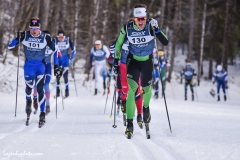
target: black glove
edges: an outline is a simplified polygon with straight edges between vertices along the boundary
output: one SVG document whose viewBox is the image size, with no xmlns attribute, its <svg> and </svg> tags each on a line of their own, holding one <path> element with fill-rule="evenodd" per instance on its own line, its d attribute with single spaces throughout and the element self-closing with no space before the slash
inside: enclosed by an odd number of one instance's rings
<svg viewBox="0 0 240 160">
<path fill-rule="evenodd" d="M 119 59 L 114 59 L 113 72 L 117 75 L 119 72 L 119 67 L 118 63 Z"/>
<path fill-rule="evenodd" d="M 58 67 L 57 65 L 54 65 L 54 75 L 57 76 L 55 77 L 59 79 L 62 75 L 62 67 Z"/>
<path fill-rule="evenodd" d="M 24 36 L 25 33 L 21 31 L 18 31 L 16 36 L 16 40 L 17 39 L 21 38 L 19 39 L 24 38 L 25 34 Z"/>
</svg>

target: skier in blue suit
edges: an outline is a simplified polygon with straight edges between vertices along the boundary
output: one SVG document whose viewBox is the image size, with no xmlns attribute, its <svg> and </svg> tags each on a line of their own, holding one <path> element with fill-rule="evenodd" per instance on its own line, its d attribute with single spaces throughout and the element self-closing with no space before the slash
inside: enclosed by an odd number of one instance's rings
<svg viewBox="0 0 240 160">
<path fill-rule="evenodd" d="M 45 53 L 47 46 L 53 51 L 55 52 L 55 45 L 52 41 L 50 36 L 40 31 L 40 21 L 38 17 L 33 17 L 30 21 L 29 27 L 30 29 L 29 31 L 19 32 L 18 33 L 16 38 L 11 41 L 8 47 L 10 49 L 14 48 L 16 46 L 21 42 L 23 44 L 24 52 L 26 60 L 24 66 L 24 75 L 26 86 L 25 93 L 26 91 L 26 106 L 27 120 L 26 124 L 28 125 L 28 121 L 30 117 L 30 115 L 32 111 L 31 107 L 32 103 L 31 94 L 34 84 L 35 78 L 36 76 L 36 83 L 38 95 L 38 100 L 40 107 L 40 117 L 39 124 L 45 122 L 45 98 L 44 91 L 43 86 L 44 88 L 45 72 Z"/>
<path fill-rule="evenodd" d="M 58 36 L 55 38 L 55 42 L 56 46 L 60 49 L 62 55 L 61 62 L 62 60 L 63 71 L 64 72 L 62 72 L 65 85 L 65 97 L 68 97 L 69 95 L 69 89 L 68 78 L 69 62 L 72 63 L 73 63 L 76 54 L 76 50 L 74 44 L 71 40 L 70 38 L 65 36 L 65 32 L 63 30 L 59 30 L 58 32 Z M 56 96 L 60 97 L 60 87 L 59 89 L 60 82 L 60 78 L 57 78 L 57 94 Z M 71 50 L 71 54 L 69 54 L 69 47 Z"/>
<path fill-rule="evenodd" d="M 52 55 L 53 55 L 54 69 L 54 74 L 56 77 L 56 72 L 58 72 L 59 71 L 55 69 L 58 68 L 60 73 L 62 71 L 62 67 L 59 63 L 58 59 L 61 59 L 61 54 L 60 50 L 56 48 L 56 50 L 54 53 L 47 45 L 47 48 L 45 52 L 45 64 L 46 62 L 45 69 L 45 79 L 44 86 L 46 101 L 46 116 L 50 111 L 50 89 L 49 85 L 51 80 L 52 71 L 51 60 Z M 33 105 L 35 109 L 34 113 L 35 115 L 38 109 L 37 94 L 37 89 L 36 84 L 35 82 L 34 88 L 33 101 Z M 45 32 L 43 33 L 48 34 L 50 37 L 50 32 L 46 30 L 41 32 Z M 58 75 L 61 76 L 61 74 Z"/>
<path fill-rule="evenodd" d="M 226 95 L 226 91 L 228 76 L 227 72 L 223 69 L 221 65 L 219 65 L 218 64 L 217 69 L 214 73 L 212 77 L 212 79 L 213 85 L 217 80 L 217 91 L 218 97 L 217 101 L 220 101 L 220 88 L 221 86 L 224 94 L 224 98 L 225 102 L 227 99 Z"/>
</svg>

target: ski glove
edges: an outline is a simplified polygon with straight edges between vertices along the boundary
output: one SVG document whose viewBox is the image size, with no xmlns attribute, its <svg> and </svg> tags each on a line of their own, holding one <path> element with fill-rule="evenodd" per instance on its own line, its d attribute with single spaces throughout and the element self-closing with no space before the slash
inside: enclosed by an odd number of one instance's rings
<svg viewBox="0 0 240 160">
<path fill-rule="evenodd" d="M 20 37 L 20 39 L 23 38 L 24 38 L 25 34 L 26 33 L 22 31 L 18 31 L 16 37 L 17 41 Z"/>
<path fill-rule="evenodd" d="M 116 74 L 116 76 L 119 72 L 119 67 L 118 63 L 119 59 L 114 59 L 114 63 L 113 70 L 114 74 Z"/>
<path fill-rule="evenodd" d="M 73 63 L 74 60 L 75 59 L 70 57 L 69 61 L 70 59 L 70 63 Z"/>
<path fill-rule="evenodd" d="M 158 25 L 157 20 L 153 19 L 151 19 L 150 23 L 152 27 L 156 30 L 157 29 L 159 29 Z"/>
<path fill-rule="evenodd" d="M 62 67 L 58 67 L 57 65 L 54 65 L 54 76 L 55 74 L 56 78 L 60 78 L 62 75 L 62 71 L 63 71 Z"/>
</svg>

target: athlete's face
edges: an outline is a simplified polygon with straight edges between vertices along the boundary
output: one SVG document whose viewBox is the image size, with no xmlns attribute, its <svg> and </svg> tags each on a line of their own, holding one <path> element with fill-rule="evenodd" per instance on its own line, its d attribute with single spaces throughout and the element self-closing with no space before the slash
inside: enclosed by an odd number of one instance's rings
<svg viewBox="0 0 240 160">
<path fill-rule="evenodd" d="M 143 29 L 146 23 L 146 17 L 135 17 L 134 19 L 136 24 L 139 30 L 140 28 L 140 30 Z"/>
<path fill-rule="evenodd" d="M 101 49 L 101 44 L 95 44 L 95 48 L 97 49 Z"/>
<path fill-rule="evenodd" d="M 40 32 L 40 27 L 31 27 L 30 25 L 30 31 L 32 35 L 36 37 L 37 36 L 39 36 Z"/>
<path fill-rule="evenodd" d="M 61 42 L 63 42 L 65 38 L 65 36 L 58 36 L 58 40 Z"/>
</svg>

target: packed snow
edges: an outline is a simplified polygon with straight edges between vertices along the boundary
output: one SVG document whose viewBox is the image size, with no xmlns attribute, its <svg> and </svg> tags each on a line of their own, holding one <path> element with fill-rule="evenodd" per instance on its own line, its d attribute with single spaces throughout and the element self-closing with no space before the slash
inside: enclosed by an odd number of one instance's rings
<svg viewBox="0 0 240 160">
<path fill-rule="evenodd" d="M 25 125 L 26 118 L 25 107 L 26 102 L 25 98 L 22 62 L 20 62 L 19 77 L 16 117 L 15 116 L 17 58 L 13 61 L 11 56 L 5 65 L 0 64 L 1 95 L 0 106 L 0 142 L 1 159 L 52 159 L 63 160 L 67 159 L 106 160 L 120 160 L 124 159 L 151 160 L 199 160 L 235 160 L 240 159 L 240 107 L 239 94 L 240 92 L 239 77 L 230 78 L 229 85 L 227 92 L 227 102 L 223 101 L 223 95 L 221 90 L 221 101 L 217 103 L 217 97 L 212 97 L 209 92 L 213 88 L 216 92 L 216 86 L 212 84 L 209 80 L 202 81 L 201 86 L 194 87 L 195 93 L 195 101 L 191 101 L 191 96 L 190 89 L 188 89 L 188 100 L 184 101 L 184 88 L 177 78 L 178 72 L 175 72 L 171 83 L 167 83 L 166 94 L 166 102 L 169 115 L 172 133 L 170 131 L 164 99 L 151 100 L 150 107 L 152 118 L 150 125 L 151 139 L 146 139 L 145 129 L 140 129 L 136 122 L 136 116 L 134 119 L 134 132 L 132 140 L 127 139 L 124 134 L 125 130 L 122 119 L 122 113 L 116 119 L 117 128 L 113 128 L 114 120 L 114 112 L 112 112 L 112 118 L 110 118 L 112 105 L 114 85 L 114 81 L 112 81 L 110 95 L 109 93 L 105 115 L 104 111 L 107 95 L 103 96 L 102 86 L 100 92 L 97 96 L 93 96 L 94 86 L 94 81 L 89 81 L 83 84 L 86 75 L 79 71 L 76 75 L 77 96 L 75 89 L 73 80 L 70 74 L 70 96 L 62 101 L 61 97 L 56 100 L 52 97 L 55 95 L 55 83 L 53 77 L 51 85 L 52 90 L 51 97 L 51 112 L 46 117 L 46 123 L 42 128 L 38 128 L 39 112 L 35 115 L 32 113 L 29 126 Z M 229 70 L 235 70 L 230 67 Z"/>
</svg>

